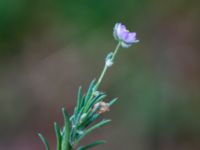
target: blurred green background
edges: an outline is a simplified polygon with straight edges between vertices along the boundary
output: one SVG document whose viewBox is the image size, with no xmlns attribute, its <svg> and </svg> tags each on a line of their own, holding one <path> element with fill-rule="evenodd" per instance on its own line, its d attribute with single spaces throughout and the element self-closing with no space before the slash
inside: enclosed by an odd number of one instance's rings
<svg viewBox="0 0 200 150">
<path fill-rule="evenodd" d="M 62 125 L 62 118 L 60 109 L 63 105 L 72 113 L 75 104 L 76 94 L 79 85 L 83 85 L 86 90 L 91 79 L 97 78 L 102 68 L 106 54 L 115 47 L 116 43 L 111 35 L 115 22 L 122 22 L 132 31 L 136 31 L 141 42 L 128 49 L 121 49 L 114 65 L 108 73 L 100 89 L 107 92 L 108 98 L 119 97 L 119 101 L 112 107 L 112 111 L 103 116 L 110 117 L 113 121 L 107 126 L 88 136 L 84 143 L 100 139 L 106 139 L 108 144 L 97 147 L 97 150 L 194 150 L 200 150 L 200 41 L 200 1 L 195 0 L 95 0 L 20 0 L 0 0 L 0 150 L 39 150 L 44 148 L 36 133 L 42 132 L 50 142 L 51 147 L 55 147 L 55 137 L 52 122 L 57 121 Z"/>
</svg>

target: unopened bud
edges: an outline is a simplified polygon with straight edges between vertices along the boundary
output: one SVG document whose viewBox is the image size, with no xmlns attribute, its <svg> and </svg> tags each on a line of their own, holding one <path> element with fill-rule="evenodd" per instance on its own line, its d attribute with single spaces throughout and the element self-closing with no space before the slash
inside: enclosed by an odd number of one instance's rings
<svg viewBox="0 0 200 150">
<path fill-rule="evenodd" d="M 81 122 L 86 118 L 87 114 L 85 113 L 83 113 L 80 118 L 80 122 Z"/>
<path fill-rule="evenodd" d="M 99 102 L 95 104 L 93 108 L 93 110 L 95 110 L 100 114 L 104 113 L 110 110 L 109 107 L 108 103 L 103 102 Z"/>
<path fill-rule="evenodd" d="M 105 65 L 108 67 L 111 67 L 113 64 L 113 59 L 112 61 L 113 57 L 113 53 L 111 51 L 106 57 L 105 61 Z"/>
<path fill-rule="evenodd" d="M 109 60 L 106 60 L 106 65 L 107 67 L 111 67 L 113 65 L 113 61 L 111 59 L 107 59 Z"/>
</svg>

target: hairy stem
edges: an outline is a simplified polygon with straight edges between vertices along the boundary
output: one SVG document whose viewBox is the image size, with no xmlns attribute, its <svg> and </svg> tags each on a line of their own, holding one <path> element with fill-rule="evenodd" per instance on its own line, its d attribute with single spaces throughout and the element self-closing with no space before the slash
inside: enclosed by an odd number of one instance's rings
<svg viewBox="0 0 200 150">
<path fill-rule="evenodd" d="M 96 90 L 100 84 L 102 80 L 105 75 L 105 74 L 109 67 L 105 64 L 102 72 L 101 73 L 96 85 L 96 89 L 95 87 Z M 118 51 L 120 47 L 121 43 L 119 42 L 116 47 L 113 53 L 113 55 L 111 59 L 111 61 L 114 61 L 114 57 L 115 58 Z"/>
</svg>

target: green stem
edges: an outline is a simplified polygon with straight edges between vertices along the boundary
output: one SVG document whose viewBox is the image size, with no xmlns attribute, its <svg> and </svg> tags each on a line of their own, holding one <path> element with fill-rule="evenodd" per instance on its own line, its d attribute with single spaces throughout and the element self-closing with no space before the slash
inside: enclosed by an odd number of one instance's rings
<svg viewBox="0 0 200 150">
<path fill-rule="evenodd" d="M 105 65 L 101 74 L 97 82 L 95 90 L 96 89 L 97 89 L 101 82 L 106 72 L 109 67 L 105 64 Z M 116 47 L 113 53 L 113 55 L 111 59 L 111 61 L 114 61 L 114 59 L 120 47 L 121 43 L 119 42 Z"/>
<path fill-rule="evenodd" d="M 113 53 L 112 61 L 114 61 L 114 59 L 120 47 L 121 43 L 119 42 L 116 47 Z"/>
</svg>

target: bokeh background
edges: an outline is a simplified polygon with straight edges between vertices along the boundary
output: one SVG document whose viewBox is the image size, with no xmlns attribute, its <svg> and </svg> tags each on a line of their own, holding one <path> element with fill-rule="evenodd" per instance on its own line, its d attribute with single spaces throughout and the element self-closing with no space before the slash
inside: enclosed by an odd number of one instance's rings
<svg viewBox="0 0 200 150">
<path fill-rule="evenodd" d="M 51 147 L 55 150 L 55 137 L 52 123 L 56 121 L 62 124 L 62 117 L 60 107 L 65 106 L 71 114 L 76 101 L 76 93 L 79 85 L 83 85 L 85 91 L 91 79 L 97 78 L 102 68 L 106 54 L 115 47 L 116 43 L 112 36 L 113 25 L 117 22 L 122 22 L 132 31 L 137 31 L 140 43 L 128 49 L 122 49 L 117 58 L 115 64 L 108 73 L 100 89 L 106 91 L 108 98 L 117 97 L 121 98 L 104 117 L 112 118 L 112 122 L 107 126 L 89 135 L 84 143 L 99 139 L 106 139 L 108 144 L 97 147 L 96 150 L 200 150 L 200 40 L 200 1 L 195 0 L 90 0 L 0 0 L 0 150 L 44 150 L 43 145 L 37 136 L 37 132 L 43 133 L 50 142 Z"/>
</svg>

